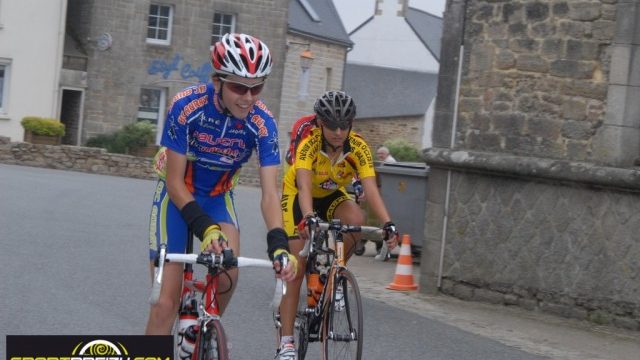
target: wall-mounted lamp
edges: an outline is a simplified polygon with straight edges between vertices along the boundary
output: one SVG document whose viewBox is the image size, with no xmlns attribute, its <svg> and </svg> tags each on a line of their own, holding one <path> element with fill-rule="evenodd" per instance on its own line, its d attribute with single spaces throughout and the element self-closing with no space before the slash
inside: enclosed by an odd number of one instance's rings
<svg viewBox="0 0 640 360">
<path fill-rule="evenodd" d="M 310 49 L 307 49 L 302 52 L 300 56 L 300 60 L 301 68 L 305 71 L 309 69 L 313 63 L 314 57 Z"/>
<path fill-rule="evenodd" d="M 311 44 L 308 42 L 304 42 L 288 41 L 286 46 L 295 45 L 301 45 L 306 46 L 306 48 L 300 55 L 300 64 L 303 71 L 304 72 L 306 72 L 311 66 L 313 62 L 314 58 L 313 54 L 310 48 Z"/>
<path fill-rule="evenodd" d="M 287 41 L 287 47 L 293 44 L 297 45 L 301 45 L 306 47 L 306 49 L 300 53 L 300 62 L 301 72 L 299 80 L 299 90 L 298 94 L 300 99 L 303 100 L 307 97 L 309 84 L 310 71 L 314 58 L 313 54 L 310 48 L 311 44 L 308 42 L 303 42 Z"/>
</svg>

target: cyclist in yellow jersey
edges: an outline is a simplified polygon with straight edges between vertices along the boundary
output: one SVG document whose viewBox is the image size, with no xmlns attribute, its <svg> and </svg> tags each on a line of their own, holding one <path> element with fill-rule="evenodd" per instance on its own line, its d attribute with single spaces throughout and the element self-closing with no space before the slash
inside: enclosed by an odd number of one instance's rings
<svg viewBox="0 0 640 360">
<path fill-rule="evenodd" d="M 391 220 L 377 187 L 371 150 L 362 137 L 351 130 L 356 111 L 355 103 L 351 97 L 342 91 L 328 91 L 316 101 L 314 108 L 318 125 L 298 146 L 295 152 L 295 159 L 285 175 L 281 203 L 284 227 L 289 239 L 289 247 L 292 255 L 298 256 L 304 245 L 304 240 L 309 236 L 307 227 L 316 221 L 316 216 L 326 221 L 333 219 L 340 219 L 342 223 L 353 225 L 364 225 L 366 216 L 346 192 L 345 186 L 351 183 L 354 176 L 358 176 L 361 181 L 367 201 L 383 227 L 389 248 L 393 249 L 398 243 L 398 233 L 396 227 Z M 300 287 L 303 278 L 306 259 L 298 258 L 299 270 L 295 279 L 291 282 L 280 306 L 282 329 L 281 343 L 276 355 L 276 359 L 296 359 L 296 351 L 293 342 L 293 329 L 299 296 Z M 344 234 L 345 253 L 347 260 L 353 253 L 360 234 Z"/>
</svg>

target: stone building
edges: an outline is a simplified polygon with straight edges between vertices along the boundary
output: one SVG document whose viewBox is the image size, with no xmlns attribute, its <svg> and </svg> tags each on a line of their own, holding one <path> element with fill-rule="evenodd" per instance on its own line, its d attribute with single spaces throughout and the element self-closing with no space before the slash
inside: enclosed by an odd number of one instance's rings
<svg viewBox="0 0 640 360">
<path fill-rule="evenodd" d="M 84 99 L 83 115 L 76 118 L 67 118 L 63 115 L 61 120 L 68 124 L 79 123 L 81 129 L 80 144 L 98 134 L 108 133 L 120 129 L 123 125 L 140 120 L 149 120 L 162 128 L 166 108 L 171 99 L 181 88 L 195 83 L 208 81 L 211 70 L 209 48 L 222 34 L 231 31 L 254 34 L 267 43 L 275 59 L 284 58 L 285 46 L 283 39 L 287 16 L 287 0 L 256 1 L 213 1 L 209 0 L 156 2 L 142 1 L 115 1 L 111 2 L 68 0 L 66 49 L 74 49 L 84 57 L 84 66 L 79 67 L 63 66 L 66 72 L 81 72 L 76 78 L 86 78 L 86 84 L 75 84 L 82 91 Z M 279 103 L 284 63 L 276 61 L 269 81 L 265 87 L 264 101 L 275 114 L 279 113 Z M 66 105 L 63 97 L 62 108 Z"/>
<path fill-rule="evenodd" d="M 627 0 L 542 1 L 448 0 L 445 16 L 433 142 L 434 147 L 425 153 L 426 162 L 431 166 L 421 273 L 422 292 L 440 291 L 460 297 L 546 311 L 564 316 L 611 324 L 636 330 L 640 329 L 640 241 L 640 169 L 635 166 L 640 153 L 640 37 L 640 2 Z"/>
<path fill-rule="evenodd" d="M 36 75 L 47 84 L 37 90 L 43 93 L 37 106 L 26 104 L 11 107 L 0 105 L 0 124 L 0 135 L 9 136 L 13 142 L 22 140 L 21 118 L 26 115 L 60 118 L 68 131 L 62 143 L 70 145 L 81 145 L 94 136 L 115 131 L 130 123 L 146 119 L 157 125 L 157 139 L 159 143 L 166 109 L 173 95 L 186 86 L 209 80 L 211 69 L 209 54 L 210 46 L 226 32 L 242 32 L 255 35 L 268 44 L 274 59 L 274 68 L 261 97 L 279 122 L 281 148 L 285 148 L 290 127 L 297 118 L 312 111 L 314 100 L 326 90 L 341 89 L 347 51 L 352 45 L 331 0 L 308 1 L 304 0 L 226 1 L 199 0 L 195 1 L 124 1 L 67 0 L 49 4 L 47 14 L 56 14 L 55 20 L 37 22 L 40 27 L 25 31 L 36 38 L 46 33 L 49 46 L 40 48 L 42 57 L 58 59 L 38 68 L 32 73 L 14 71 L 25 67 L 39 57 L 28 53 L 29 46 L 7 45 L 6 48 L 25 48 L 14 56 L 0 52 L 0 85 L 4 85 L 13 70 L 13 90 L 8 84 L 2 88 L 12 101 L 21 99 L 14 95 L 20 89 L 15 83 Z M 7 35 L 19 33 L 22 22 L 6 22 L 6 29 L 0 29 L 0 45 L 18 37 Z M 243 179 L 246 184 L 258 185 L 257 164 L 252 160 L 245 166 Z M 0 1 L 0 19 L 6 17 L 6 10 L 13 10 L 19 0 Z M 25 11 L 18 19 L 30 17 Z M 14 109 L 11 115 L 3 110 Z"/>
<path fill-rule="evenodd" d="M 284 74 L 281 84 L 280 111 L 277 116 L 281 154 L 283 157 L 289 143 L 291 127 L 296 120 L 302 116 L 313 112 L 314 101 L 329 89 L 343 89 L 343 77 L 347 51 L 351 48 L 352 44 L 342 24 L 335 8 L 331 0 L 318 0 L 312 1 L 290 0 L 288 10 L 288 22 L 285 47 L 285 52 L 283 58 Z M 243 176 L 242 180 L 243 184 L 259 185 L 257 161 L 255 157 L 243 166 Z"/>
<path fill-rule="evenodd" d="M 348 36 L 333 4 L 332 0 L 317 0 L 315 1 L 290 1 L 289 6 L 287 42 L 287 52 L 285 62 L 285 69 L 282 93 L 280 120 L 281 132 L 281 140 L 288 144 L 288 132 L 295 121 L 303 115 L 311 113 L 316 99 L 328 90 L 343 88 L 343 75 L 347 52 L 353 45 Z M 311 56 L 307 64 L 303 64 L 304 56 Z"/>
</svg>

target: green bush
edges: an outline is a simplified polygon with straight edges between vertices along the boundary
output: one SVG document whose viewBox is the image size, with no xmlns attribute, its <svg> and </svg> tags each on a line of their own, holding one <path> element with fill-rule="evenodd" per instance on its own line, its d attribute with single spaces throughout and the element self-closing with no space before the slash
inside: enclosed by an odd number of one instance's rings
<svg viewBox="0 0 640 360">
<path fill-rule="evenodd" d="M 21 122 L 24 129 L 30 132 L 35 135 L 60 136 L 64 136 L 65 132 L 65 125 L 56 119 L 31 116 L 23 118 Z"/>
<path fill-rule="evenodd" d="M 155 139 L 155 126 L 147 121 L 143 121 L 125 125 L 122 129 L 110 134 L 102 134 L 92 138 L 87 141 L 86 146 L 91 147 L 98 147 L 107 149 L 108 152 L 112 153 L 131 154 L 138 150 L 154 143 Z"/>
<path fill-rule="evenodd" d="M 391 139 L 384 142 L 384 146 L 388 148 L 391 154 L 397 161 L 406 162 L 423 162 L 421 155 L 418 148 L 414 144 L 410 143 L 403 139 L 398 138 L 396 139 Z"/>
</svg>

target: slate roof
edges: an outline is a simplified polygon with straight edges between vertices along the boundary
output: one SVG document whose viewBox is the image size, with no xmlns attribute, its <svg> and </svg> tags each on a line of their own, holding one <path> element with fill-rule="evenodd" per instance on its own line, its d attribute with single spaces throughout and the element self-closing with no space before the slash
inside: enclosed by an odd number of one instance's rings
<svg viewBox="0 0 640 360">
<path fill-rule="evenodd" d="M 440 60 L 441 39 L 442 35 L 443 22 L 442 18 L 421 10 L 409 7 L 406 12 L 405 19 L 421 41 L 437 60 Z"/>
<path fill-rule="evenodd" d="M 289 4 L 288 25 L 288 31 L 318 39 L 350 47 L 354 44 L 349 38 L 337 11 L 334 6 L 332 0 L 290 0 Z M 317 16 L 317 21 L 312 17 Z"/>
<path fill-rule="evenodd" d="M 345 71 L 344 86 L 346 92 L 353 97 L 357 108 L 356 118 L 374 118 L 385 117 L 418 116 L 424 115 L 436 94 L 437 88 L 438 74 L 403 70 L 399 69 L 347 63 Z"/>
</svg>

